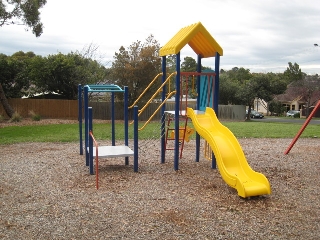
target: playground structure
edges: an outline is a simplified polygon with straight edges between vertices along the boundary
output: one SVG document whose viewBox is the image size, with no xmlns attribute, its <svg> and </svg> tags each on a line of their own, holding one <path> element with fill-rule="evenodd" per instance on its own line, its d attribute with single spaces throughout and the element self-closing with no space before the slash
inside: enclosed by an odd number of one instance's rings
<svg viewBox="0 0 320 240">
<path fill-rule="evenodd" d="M 93 156 L 96 156 L 96 175 L 98 171 L 98 157 L 112 157 L 111 150 L 115 148 L 114 141 L 114 132 L 112 132 L 112 148 L 99 147 L 100 151 L 92 133 L 92 114 L 86 99 L 88 92 L 97 91 L 124 92 L 125 96 L 124 106 L 125 116 L 125 151 L 120 152 L 117 156 L 125 157 L 128 165 L 128 156 L 134 156 L 134 171 L 138 171 L 138 130 L 142 130 L 159 110 L 161 117 L 161 131 L 161 163 L 165 162 L 167 150 L 174 150 L 174 170 L 179 170 L 179 160 L 182 156 L 184 143 L 195 130 L 188 128 L 188 120 L 191 119 L 196 131 L 196 162 L 199 162 L 200 154 L 200 135 L 206 142 L 206 155 L 211 152 L 206 158 L 211 160 L 213 170 L 218 166 L 222 177 L 227 184 L 237 190 L 239 196 L 244 197 L 263 195 L 271 193 L 270 185 L 267 179 L 263 174 L 253 171 L 248 164 L 239 143 L 230 130 L 223 126 L 216 117 L 218 111 L 220 59 L 224 51 L 199 21 L 198 23 L 194 24 L 181 29 L 168 43 L 161 48 L 159 54 L 162 59 L 162 73 L 157 75 L 132 106 L 127 107 L 127 88 L 122 89 L 115 85 L 106 87 L 96 86 L 84 86 L 85 108 L 86 163 L 90 170 L 90 174 L 93 174 Z M 187 43 L 197 55 L 197 67 L 196 72 L 180 72 L 180 51 Z M 138 129 L 138 117 L 147 106 L 160 92 L 162 102 L 159 107 L 142 128 Z M 160 75 L 162 82 L 161 86 L 146 104 L 138 113 L 137 102 Z M 127 112 L 130 107 L 135 107 L 134 120 L 134 151 L 128 148 L 128 125 Z M 189 80 L 193 86 L 196 80 L 196 94 L 197 99 L 196 109 L 188 108 Z M 166 56 L 176 54 L 176 72 L 171 74 L 167 78 L 166 65 Z M 201 71 L 201 58 L 215 57 L 215 71 Z M 175 111 L 166 111 L 166 102 L 173 94 L 175 98 Z M 175 91 L 167 91 L 168 80 L 175 75 Z M 80 125 L 80 155 L 82 150 L 81 127 Z M 173 148 L 168 146 L 170 141 L 175 143 Z M 81 110 L 81 103 L 79 99 L 79 113 Z M 79 116 L 79 123 L 83 117 Z M 80 85 L 78 90 L 82 93 Z"/>
<path fill-rule="evenodd" d="M 95 157 L 96 188 L 99 189 L 98 168 L 98 164 L 99 158 L 124 157 L 125 159 L 125 165 L 129 165 L 129 157 L 134 155 L 133 167 L 134 171 L 138 172 L 138 120 L 137 122 L 138 114 L 138 110 L 136 106 L 134 109 L 134 117 L 136 120 L 134 126 L 134 151 L 131 150 L 128 145 L 129 140 L 128 125 L 128 87 L 121 88 L 117 85 L 87 85 L 82 88 L 80 84 L 78 87 L 78 107 L 79 117 L 80 155 L 83 155 L 82 125 L 82 105 L 84 105 L 85 133 L 85 150 L 86 166 L 89 166 L 89 170 L 90 174 L 94 174 L 94 168 L 93 157 Z M 111 130 L 112 146 L 101 146 L 99 147 L 93 133 L 92 107 L 88 107 L 89 99 L 88 94 L 91 92 L 98 92 L 111 93 Z M 124 93 L 124 145 L 116 146 L 115 135 L 115 121 L 114 114 L 115 110 L 114 106 L 115 94 L 116 92 L 120 93 Z M 82 104 L 82 95 L 84 100 L 84 104 Z"/>
</svg>

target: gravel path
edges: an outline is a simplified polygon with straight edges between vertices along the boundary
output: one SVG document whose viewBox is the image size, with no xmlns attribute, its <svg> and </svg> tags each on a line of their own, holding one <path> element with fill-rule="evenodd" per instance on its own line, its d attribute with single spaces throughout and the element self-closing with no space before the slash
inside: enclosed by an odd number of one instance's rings
<svg viewBox="0 0 320 240">
<path fill-rule="evenodd" d="M 202 155 L 200 163 L 194 162 L 195 154 L 194 141 L 186 143 L 179 171 L 173 171 L 172 152 L 168 152 L 166 164 L 160 164 L 159 142 L 140 142 L 139 163 L 139 173 L 133 173 L 131 158 L 129 166 L 124 166 L 124 159 L 111 159 L 100 161 L 100 190 L 95 190 L 95 175 L 90 175 L 83 156 L 79 156 L 79 145 L 75 143 L 28 143 L 8 145 L 0 145 L 1 152 L 0 159 L 0 239 L 320 239 L 320 139 L 299 139 L 288 155 L 283 154 L 292 139 L 238 139 L 253 170 L 263 173 L 271 181 L 272 195 L 241 199 L 234 190 L 226 185 L 217 170 L 211 169 L 211 162 L 204 160 Z"/>
</svg>

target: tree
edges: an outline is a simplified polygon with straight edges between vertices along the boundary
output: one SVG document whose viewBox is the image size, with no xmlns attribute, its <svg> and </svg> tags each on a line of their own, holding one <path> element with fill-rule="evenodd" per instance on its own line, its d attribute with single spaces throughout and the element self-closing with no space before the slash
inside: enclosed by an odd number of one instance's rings
<svg viewBox="0 0 320 240">
<path fill-rule="evenodd" d="M 159 73 L 161 72 L 161 60 L 159 56 L 160 45 L 157 40 L 155 40 L 153 35 L 150 35 L 144 43 L 137 41 L 133 43 L 126 49 L 122 46 L 120 47 L 119 52 L 115 52 L 114 61 L 111 68 L 114 81 L 116 84 L 124 86 L 128 86 L 129 90 L 129 104 L 132 104 L 140 95 L 149 84 L 152 79 Z M 153 95 L 160 85 L 162 81 L 159 81 L 154 84 L 141 100 L 141 102 L 145 102 L 149 100 L 151 95 Z M 123 98 L 123 94 L 118 96 L 120 100 Z"/>
<path fill-rule="evenodd" d="M 277 80 L 277 79 L 273 73 L 264 74 L 258 73 L 260 74 L 251 74 L 254 76 L 249 80 L 245 81 L 240 87 L 239 91 L 236 95 L 239 101 L 248 106 L 248 116 L 250 116 L 251 108 L 253 105 L 255 98 L 259 98 L 265 100 L 263 101 L 269 102 L 273 99 L 275 94 L 283 93 L 286 89 L 286 85 L 282 82 Z"/>
<path fill-rule="evenodd" d="M 286 106 L 285 108 L 282 103 L 278 101 L 274 100 L 272 100 L 269 104 L 269 112 L 270 110 L 271 114 L 275 114 L 280 115 L 286 110 Z"/>
<path fill-rule="evenodd" d="M 51 93 L 58 93 L 63 99 L 77 99 L 78 93 L 78 84 L 95 84 L 105 82 L 106 70 L 104 66 L 102 66 L 97 62 L 89 58 L 84 57 L 78 53 L 72 52 L 66 55 L 60 53 L 53 55 L 49 55 L 47 58 L 39 57 L 33 59 L 30 65 L 29 76 L 34 86 L 35 86 L 31 94 L 44 92 Z"/>
<path fill-rule="evenodd" d="M 181 65 L 181 71 L 184 72 L 196 72 L 197 68 L 197 64 L 196 60 L 191 57 L 188 57 L 188 56 L 184 58 L 184 60 Z"/>
<path fill-rule="evenodd" d="M 6 111 L 7 115 L 11 118 L 15 111 L 9 104 L 7 98 L 18 98 L 23 96 L 25 92 L 29 87 L 30 82 L 26 73 L 27 73 L 28 66 L 30 61 L 36 55 L 32 52 L 25 53 L 21 51 L 16 53 L 9 57 L 3 54 L 0 55 L 0 99 L 5 111 Z"/>
<path fill-rule="evenodd" d="M 275 94 L 279 94 L 285 91 L 287 86 L 282 74 L 277 74 L 269 73 L 265 74 L 259 73 L 250 73 L 249 69 L 235 67 L 228 71 L 221 71 L 220 79 L 219 100 L 219 104 L 241 104 L 245 105 L 249 107 L 248 111 L 248 115 L 250 115 L 251 109 L 256 98 L 260 98 L 269 103 L 273 98 Z"/>
<path fill-rule="evenodd" d="M 238 103 L 243 101 L 243 99 L 236 94 L 240 91 L 241 91 L 240 87 L 246 84 L 248 80 L 252 79 L 252 74 L 251 74 L 249 69 L 235 67 L 228 71 L 221 70 L 223 71 L 219 72 L 221 73 L 220 77 L 219 96 L 219 103 L 222 104 L 240 104 L 242 103 Z"/>
<path fill-rule="evenodd" d="M 10 105 L 5 95 L 5 92 L 2 86 L 2 82 L 5 80 L 10 78 L 10 74 L 9 65 L 7 61 L 7 56 L 3 54 L 0 54 L 0 99 L 1 103 L 3 106 L 5 111 L 10 118 L 11 118 L 14 113 L 14 110 Z"/>
<path fill-rule="evenodd" d="M 232 104 L 236 104 L 237 102 L 236 94 L 238 90 L 239 85 L 238 82 L 233 79 L 230 78 L 227 73 L 224 73 L 220 74 L 219 94 L 219 104 L 223 104 L 225 105 Z"/>
<path fill-rule="evenodd" d="M 292 64 L 291 62 L 288 62 L 289 67 L 284 71 L 284 76 L 286 79 L 288 84 L 292 82 L 301 81 L 306 74 L 302 72 L 298 64 L 296 63 Z"/>
<path fill-rule="evenodd" d="M 0 26 L 17 24 L 18 25 L 24 25 L 28 28 L 32 29 L 32 33 L 37 37 L 41 35 L 43 31 L 43 25 L 40 20 L 40 13 L 39 9 L 40 9 L 46 4 L 47 0 L 23 0 L 25 1 L 17 0 L 9 0 L 5 1 L 1 0 L 0 3 Z"/>
<path fill-rule="evenodd" d="M 1 0 L 0 3 L 0 26 L 16 24 L 20 25 L 24 25 L 32 29 L 32 33 L 37 37 L 41 35 L 43 31 L 43 25 L 40 20 L 40 14 L 39 9 L 45 5 L 47 1 L 45 0 L 23 0 L 25 1 L 17 0 L 9 0 L 5 1 Z M 14 112 L 13 108 L 9 104 L 7 100 L 6 92 L 1 82 L 6 81 L 2 78 L 0 82 L 0 99 L 1 103 L 6 111 L 7 115 L 11 118 Z"/>
</svg>

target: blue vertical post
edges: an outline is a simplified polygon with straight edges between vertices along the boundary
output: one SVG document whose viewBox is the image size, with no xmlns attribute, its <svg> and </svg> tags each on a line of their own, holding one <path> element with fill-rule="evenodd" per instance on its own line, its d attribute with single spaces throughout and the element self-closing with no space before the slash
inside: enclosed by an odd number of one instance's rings
<svg viewBox="0 0 320 240">
<path fill-rule="evenodd" d="M 220 55 L 217 51 L 215 58 L 215 76 L 214 93 L 214 109 L 217 116 L 218 116 L 218 111 L 219 93 L 219 76 L 220 68 L 219 70 L 220 62 Z"/>
<path fill-rule="evenodd" d="M 196 110 L 200 110 L 200 92 L 201 94 L 200 87 L 200 82 L 201 76 L 197 76 L 197 99 Z M 197 72 L 201 73 L 201 62 L 202 58 L 200 54 L 197 57 Z"/>
<path fill-rule="evenodd" d="M 200 156 L 200 136 L 197 131 L 196 134 L 196 157 L 195 161 L 198 162 L 199 162 Z M 201 76 L 197 76 L 197 105 L 196 107 L 198 111 L 200 108 L 200 82 Z M 197 60 L 197 72 L 201 73 L 201 59 L 202 59 L 200 54 L 199 53 Z"/>
<path fill-rule="evenodd" d="M 165 145 L 165 116 L 164 114 L 166 106 L 164 104 L 161 109 L 161 163 L 165 163 L 165 150 L 166 152 Z M 166 79 L 166 56 L 163 56 L 162 59 L 162 84 Z M 166 96 L 166 86 L 164 85 L 162 90 L 162 102 L 165 100 Z"/>
<path fill-rule="evenodd" d="M 84 105 L 85 121 L 85 144 L 86 160 L 86 166 L 89 166 L 89 161 L 88 144 L 88 134 L 89 136 L 88 127 L 88 95 L 88 87 L 87 84 L 84 88 Z"/>
<path fill-rule="evenodd" d="M 83 155 L 83 147 L 82 130 L 82 87 L 80 83 L 78 86 L 78 115 L 79 131 L 79 143 L 80 151 L 80 155 Z"/>
<path fill-rule="evenodd" d="M 214 101 L 213 105 L 214 104 L 213 108 L 217 116 L 218 116 L 218 111 L 219 93 L 219 84 L 220 60 L 220 55 L 217 51 L 215 58 L 215 72 L 214 87 L 214 91 L 213 95 Z M 212 169 L 216 169 L 216 159 L 213 152 L 212 153 Z"/>
<path fill-rule="evenodd" d="M 129 136 L 128 131 L 128 88 L 126 85 L 124 88 L 124 126 L 125 142 L 125 146 L 128 146 L 128 140 Z M 125 165 L 128 165 L 129 163 L 129 157 L 125 157 Z"/>
<path fill-rule="evenodd" d="M 138 172 L 138 106 L 134 106 L 134 162 L 133 164 L 134 168 L 134 172 Z"/>
<path fill-rule="evenodd" d="M 111 116 L 112 132 L 112 146 L 115 146 L 115 115 L 114 117 L 115 113 L 115 109 L 114 104 L 115 104 L 114 97 L 114 92 L 112 92 L 111 95 Z"/>
<path fill-rule="evenodd" d="M 180 110 L 179 112 L 180 90 L 180 52 L 176 54 L 176 73 L 177 71 L 175 84 L 176 89 L 175 102 L 175 134 L 174 161 L 174 170 L 179 170 L 179 118 Z"/>
<path fill-rule="evenodd" d="M 93 141 L 92 136 L 91 138 L 89 134 L 89 170 L 90 174 L 94 174 L 93 169 Z M 88 129 L 93 132 L 92 123 L 92 107 L 89 107 L 88 110 L 89 125 Z"/>
</svg>

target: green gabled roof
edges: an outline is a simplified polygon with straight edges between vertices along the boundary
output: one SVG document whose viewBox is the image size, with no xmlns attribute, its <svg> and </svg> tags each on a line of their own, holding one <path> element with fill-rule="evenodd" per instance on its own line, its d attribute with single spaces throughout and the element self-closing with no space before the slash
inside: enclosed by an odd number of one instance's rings
<svg viewBox="0 0 320 240">
<path fill-rule="evenodd" d="M 222 57 L 223 53 L 223 49 L 220 46 L 200 22 L 197 23 L 183 28 L 169 41 L 169 42 L 160 49 L 159 54 L 160 56 L 164 56 L 179 53 L 182 48 L 187 44 L 192 48 L 197 55 L 201 55 L 203 58 L 214 57 L 217 51 Z"/>
</svg>

